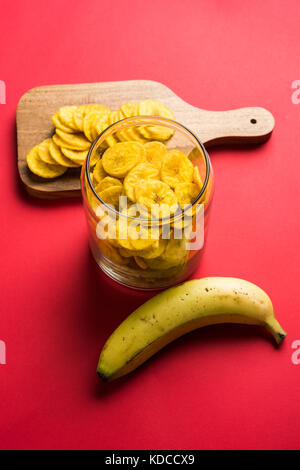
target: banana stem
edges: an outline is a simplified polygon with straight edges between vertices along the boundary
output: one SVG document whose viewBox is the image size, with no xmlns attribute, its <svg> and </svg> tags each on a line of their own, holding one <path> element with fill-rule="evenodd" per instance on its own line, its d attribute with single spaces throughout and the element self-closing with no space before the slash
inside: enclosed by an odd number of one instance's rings
<svg viewBox="0 0 300 470">
<path fill-rule="evenodd" d="M 283 329 L 275 317 L 269 318 L 266 324 L 266 327 L 270 332 L 275 339 L 278 345 L 282 343 L 287 334 Z"/>
</svg>

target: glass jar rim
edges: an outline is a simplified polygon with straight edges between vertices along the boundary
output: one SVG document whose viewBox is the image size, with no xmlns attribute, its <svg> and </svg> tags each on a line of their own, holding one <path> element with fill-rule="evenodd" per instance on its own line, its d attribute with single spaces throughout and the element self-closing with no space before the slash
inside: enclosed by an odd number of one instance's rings
<svg viewBox="0 0 300 470">
<path fill-rule="evenodd" d="M 88 184 L 96 199 L 110 211 L 119 216 L 137 221 L 148 222 L 160 222 L 174 220 L 177 218 L 182 218 L 186 212 L 196 205 L 204 193 L 207 187 L 211 171 L 211 166 L 209 157 L 204 145 L 192 131 L 184 125 L 176 121 L 164 117 L 152 115 L 137 115 L 139 116 L 130 117 L 122 119 L 110 125 L 101 132 L 93 142 L 90 148 L 81 173 L 81 186 L 83 197 L 90 208 L 90 205 L 86 197 L 84 189 L 84 176 L 86 172 Z M 189 134 L 193 137 L 200 148 L 204 157 L 206 169 L 206 173 L 203 185 L 196 199 L 178 214 L 175 213 L 170 216 L 160 218 L 150 219 L 146 218 L 129 216 L 120 212 L 102 200 L 94 188 L 90 175 L 90 165 L 89 165 L 92 153 L 98 142 L 107 132 L 111 136 L 111 129 L 120 125 L 120 123 L 132 124 L 137 123 L 136 126 L 140 121 L 144 121 L 140 125 L 160 125 L 167 127 L 171 127 L 174 129 L 183 129 L 185 133 Z"/>
</svg>

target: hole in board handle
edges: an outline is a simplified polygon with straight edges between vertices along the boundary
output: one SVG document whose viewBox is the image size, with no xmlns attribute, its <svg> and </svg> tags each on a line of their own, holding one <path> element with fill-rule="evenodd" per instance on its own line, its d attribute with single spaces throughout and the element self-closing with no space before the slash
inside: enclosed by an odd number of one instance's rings
<svg viewBox="0 0 300 470">
<path fill-rule="evenodd" d="M 257 120 L 253 118 L 249 121 L 253 124 L 256 124 L 257 122 Z"/>
</svg>

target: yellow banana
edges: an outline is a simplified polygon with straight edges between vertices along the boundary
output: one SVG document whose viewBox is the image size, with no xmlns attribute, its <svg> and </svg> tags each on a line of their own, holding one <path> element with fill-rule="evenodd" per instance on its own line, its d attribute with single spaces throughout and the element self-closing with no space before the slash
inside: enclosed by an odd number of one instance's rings
<svg viewBox="0 0 300 470">
<path fill-rule="evenodd" d="M 235 278 L 212 277 L 188 281 L 178 286 L 168 289 L 152 298 L 141 306 L 125 319 L 109 338 L 104 346 L 100 356 L 97 371 L 98 375 L 105 381 L 109 381 L 126 374 L 135 369 L 167 344 L 186 333 L 203 326 L 224 323 L 238 323 L 264 326 L 270 331 L 279 345 L 287 335 L 274 316 L 272 302 L 266 293 L 257 286 L 247 281 Z"/>
</svg>

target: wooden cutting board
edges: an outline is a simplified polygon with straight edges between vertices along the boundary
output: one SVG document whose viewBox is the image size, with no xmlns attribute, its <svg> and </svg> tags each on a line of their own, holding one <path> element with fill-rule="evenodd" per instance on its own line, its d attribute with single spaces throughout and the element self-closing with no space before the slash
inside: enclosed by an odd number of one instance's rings
<svg viewBox="0 0 300 470">
<path fill-rule="evenodd" d="M 109 107 L 113 110 L 119 109 L 122 104 L 129 101 L 137 102 L 147 99 L 153 99 L 161 102 L 171 109 L 175 116 L 177 121 L 192 130 L 207 147 L 214 145 L 260 143 L 268 139 L 274 127 L 274 119 L 271 113 L 264 108 L 256 107 L 243 108 L 226 111 L 209 111 L 197 108 L 185 102 L 167 87 L 161 83 L 145 80 L 84 84 L 45 86 L 32 89 L 23 95 L 18 104 L 17 113 L 18 164 L 20 177 L 28 192 L 37 197 L 49 199 L 55 198 L 76 197 L 80 195 L 80 169 L 69 169 L 62 177 L 52 180 L 45 180 L 32 174 L 29 170 L 26 163 L 26 155 L 31 148 L 53 134 L 54 128 L 51 121 L 51 117 L 61 106 L 100 103 Z"/>
</svg>

